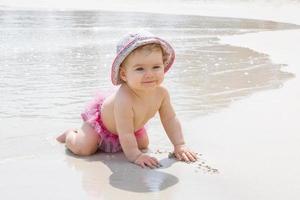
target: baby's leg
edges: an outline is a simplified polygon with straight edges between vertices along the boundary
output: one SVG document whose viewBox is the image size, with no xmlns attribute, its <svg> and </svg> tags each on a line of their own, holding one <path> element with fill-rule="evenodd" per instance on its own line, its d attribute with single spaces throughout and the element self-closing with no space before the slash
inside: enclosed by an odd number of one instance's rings
<svg viewBox="0 0 300 200">
<path fill-rule="evenodd" d="M 149 142 L 148 135 L 145 129 L 142 134 L 139 134 L 136 138 L 138 146 L 138 147 L 140 150 L 147 149 L 148 149 Z"/>
<path fill-rule="evenodd" d="M 93 154 L 97 151 L 99 142 L 101 139 L 100 137 L 90 125 L 86 123 L 85 122 L 81 128 L 82 129 L 75 130 L 77 129 L 72 129 L 68 130 L 56 139 L 58 140 L 58 141 L 66 143 L 66 147 L 72 152 L 77 155 L 84 156 L 92 155 Z"/>
<path fill-rule="evenodd" d="M 71 132 L 76 132 L 77 134 L 77 129 L 71 128 L 73 129 L 69 129 L 67 130 L 56 138 L 57 141 L 61 143 L 65 143 L 67 133 L 68 135 L 70 131 Z"/>
</svg>

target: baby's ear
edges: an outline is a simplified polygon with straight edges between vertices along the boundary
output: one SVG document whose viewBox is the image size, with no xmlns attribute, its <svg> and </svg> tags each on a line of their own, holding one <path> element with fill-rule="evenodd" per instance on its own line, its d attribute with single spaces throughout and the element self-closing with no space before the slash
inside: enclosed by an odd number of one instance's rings
<svg viewBox="0 0 300 200">
<path fill-rule="evenodd" d="M 120 79 L 124 81 L 125 83 L 126 81 L 126 70 L 124 66 L 120 66 L 120 70 L 119 73 Z"/>
</svg>

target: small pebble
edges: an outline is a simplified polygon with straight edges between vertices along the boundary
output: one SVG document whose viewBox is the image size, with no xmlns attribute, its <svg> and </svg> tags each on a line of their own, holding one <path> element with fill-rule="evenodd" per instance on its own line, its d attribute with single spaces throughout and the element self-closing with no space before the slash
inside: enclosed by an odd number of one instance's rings
<svg viewBox="0 0 300 200">
<path fill-rule="evenodd" d="M 170 152 L 169 153 L 168 158 L 175 158 L 175 154 Z"/>
</svg>

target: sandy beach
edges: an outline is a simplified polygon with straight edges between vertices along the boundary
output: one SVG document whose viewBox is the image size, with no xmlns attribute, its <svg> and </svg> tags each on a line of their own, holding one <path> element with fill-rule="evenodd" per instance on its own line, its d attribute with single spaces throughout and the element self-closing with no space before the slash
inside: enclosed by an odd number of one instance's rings
<svg viewBox="0 0 300 200">
<path fill-rule="evenodd" d="M 68 107 L 59 113 L 55 108 L 46 110 L 48 113 L 61 114 L 61 118 L 52 118 L 45 114 L 33 113 L 40 118 L 20 115 L 11 116 L 1 113 L 0 124 L 0 195 L 2 199 L 119 199 L 125 197 L 129 199 L 181 199 L 185 198 L 214 200 L 263 200 L 300 199 L 300 134 L 300 125 L 298 121 L 300 110 L 299 50 L 300 30 L 294 28 L 289 30 L 263 31 L 243 34 L 223 35 L 216 35 L 218 44 L 229 45 L 235 48 L 257 52 L 268 57 L 273 64 L 283 66 L 271 76 L 264 76 L 271 80 L 270 87 L 260 84 L 265 89 L 256 89 L 222 104 L 221 108 L 195 113 L 199 116 L 188 115 L 181 117 L 187 143 L 200 154 L 198 162 L 190 164 L 178 162 L 168 157 L 171 147 L 165 136 L 153 137 L 150 153 L 158 158 L 163 166 L 157 170 L 142 169 L 126 161 L 123 153 L 111 154 L 99 153 L 93 156 L 81 158 L 72 155 L 60 144 L 55 141 L 57 134 L 69 127 L 76 126 L 82 121 L 78 118 L 62 119 L 70 113 L 79 113 L 82 108 L 77 108 L 76 102 L 83 99 L 74 99 L 74 105 L 60 105 Z M 258 4 L 251 7 L 238 4 L 231 6 L 215 3 L 195 6 L 194 0 L 180 8 L 180 1 L 166 9 L 164 1 L 157 11 L 142 3 L 119 5 L 119 0 L 100 6 L 91 0 L 89 5 L 79 1 L 75 8 L 107 10 L 132 11 L 138 8 L 142 12 L 156 12 L 172 14 L 192 14 L 202 16 L 213 16 L 272 20 L 300 25 L 298 13 L 300 4 L 283 5 L 278 2 L 264 10 L 259 7 L 266 4 Z M 23 9 L 27 7 L 58 9 L 54 1 L 43 1 L 38 3 L 33 0 L 29 3 L 3 0 L 0 4 L 0 8 L 11 9 L 17 6 Z M 59 9 L 72 9 L 68 2 L 61 2 Z M 17 113 L 18 106 L 13 109 L 6 109 L 7 113 Z M 210 100 L 217 99 L 219 91 L 211 96 Z M 179 101 L 177 108 L 184 114 L 184 110 Z M 284 72 L 290 73 L 287 79 L 283 78 Z M 160 131 L 163 129 L 157 127 L 151 130 Z M 106 55 L 105 59 L 109 60 L 111 55 Z M 252 67 L 245 75 L 252 73 Z M 90 89 L 84 96 L 94 91 Z M 217 73 L 228 73 L 225 70 Z M 166 84 L 172 84 L 171 79 Z M 25 133 L 20 137 L 20 131 Z M 233 76 L 234 81 L 239 78 Z M 258 73 L 253 75 L 259 77 Z M 175 79 L 174 84 L 178 84 Z M 61 83 L 61 87 L 66 87 Z"/>
</svg>

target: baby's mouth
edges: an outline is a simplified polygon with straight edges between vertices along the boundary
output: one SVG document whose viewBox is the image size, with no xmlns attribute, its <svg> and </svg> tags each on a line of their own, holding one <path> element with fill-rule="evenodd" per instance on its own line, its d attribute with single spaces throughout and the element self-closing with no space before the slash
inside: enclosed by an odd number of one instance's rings
<svg viewBox="0 0 300 200">
<path fill-rule="evenodd" d="M 147 84 L 148 83 L 153 83 L 157 81 L 153 80 L 151 81 L 144 81 L 142 82 Z"/>
</svg>

